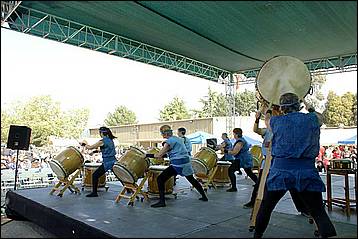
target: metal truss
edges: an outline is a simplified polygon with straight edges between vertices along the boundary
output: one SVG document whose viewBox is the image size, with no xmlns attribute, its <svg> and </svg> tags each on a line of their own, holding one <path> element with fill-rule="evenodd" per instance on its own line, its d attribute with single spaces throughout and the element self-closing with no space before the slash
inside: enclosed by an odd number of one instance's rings
<svg viewBox="0 0 358 239">
<path fill-rule="evenodd" d="M 351 54 L 333 57 L 306 61 L 305 63 L 310 71 L 312 75 L 323 75 L 337 73 L 348 72 L 353 71 L 357 71 L 357 53 L 353 53 Z M 254 69 L 240 72 L 247 77 L 244 81 L 240 81 L 239 84 L 250 84 L 254 83 L 260 69 Z"/>
<path fill-rule="evenodd" d="M 19 6 L 22 1 L 1 1 L 1 25 L 3 25 L 15 9 Z"/>
<path fill-rule="evenodd" d="M 226 131 L 229 135 L 231 133 L 235 126 L 235 113 L 236 115 L 235 108 L 235 96 L 236 86 L 237 82 L 235 82 L 233 74 L 231 74 L 226 78 L 225 85 L 225 92 L 227 103 L 227 111 L 228 113 L 226 119 Z"/>
<path fill-rule="evenodd" d="M 161 67 L 210 80 L 218 82 L 219 77 L 225 78 L 229 72 L 213 66 L 155 47 L 124 37 L 75 22 L 26 7 L 20 5 L 7 17 L 6 21 L 9 25 L 11 30 L 17 31 L 81 47 L 137 61 Z"/>
</svg>

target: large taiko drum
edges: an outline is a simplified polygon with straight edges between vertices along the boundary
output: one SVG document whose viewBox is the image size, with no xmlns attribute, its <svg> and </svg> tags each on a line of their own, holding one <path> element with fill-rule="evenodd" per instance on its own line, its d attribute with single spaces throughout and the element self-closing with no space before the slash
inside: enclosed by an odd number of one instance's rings
<svg viewBox="0 0 358 239">
<path fill-rule="evenodd" d="M 167 168 L 170 166 L 160 165 L 153 165 L 149 167 L 148 187 L 148 192 L 152 194 L 159 194 L 159 191 L 157 181 L 158 176 Z M 167 180 L 165 184 L 165 194 L 169 194 L 173 193 L 174 181 L 174 176 L 173 176 Z"/>
<path fill-rule="evenodd" d="M 49 163 L 50 167 L 55 174 L 56 174 L 59 179 L 63 179 L 67 177 L 73 173 L 82 166 L 82 165 L 84 161 L 83 155 L 74 147 L 70 146 L 63 151 L 59 154 L 52 160 Z"/>
<path fill-rule="evenodd" d="M 95 170 L 96 170 L 103 164 L 99 163 L 85 163 L 84 166 L 83 186 L 87 187 L 91 187 L 93 186 L 92 177 L 93 174 Z M 106 173 L 99 178 L 98 185 L 98 187 L 105 187 L 106 181 Z"/>
<path fill-rule="evenodd" d="M 163 165 L 164 163 L 164 159 L 149 158 L 150 162 L 150 165 Z M 160 151 L 159 148 L 154 147 L 147 151 L 148 154 L 155 154 L 159 152 Z"/>
<path fill-rule="evenodd" d="M 262 149 L 261 147 L 257 145 L 253 145 L 250 150 L 251 153 L 253 157 L 253 168 L 257 168 L 256 169 L 260 168 L 261 163 L 264 157 L 262 153 Z"/>
<path fill-rule="evenodd" d="M 261 104 L 262 108 L 268 107 L 271 102 L 273 110 L 273 115 L 277 115 L 282 114 L 279 109 L 279 100 L 281 95 L 287 93 L 293 93 L 297 95 L 299 99 L 303 99 L 311 90 L 311 78 L 310 73 L 306 65 L 299 59 L 289 56 L 276 56 L 265 62 L 260 70 L 256 79 L 256 86 L 257 92 L 256 96 Z"/>
<path fill-rule="evenodd" d="M 207 147 L 202 147 L 194 156 L 192 160 L 192 164 L 194 171 L 197 176 L 204 175 L 208 175 L 210 170 L 213 169 L 216 164 L 217 160 L 217 156 L 216 152 L 212 149 Z"/>
<path fill-rule="evenodd" d="M 113 172 L 119 180 L 123 183 L 128 183 L 132 184 L 136 183 L 139 178 L 144 177 L 145 172 L 147 171 L 150 164 L 149 160 L 145 157 L 145 153 L 141 150 L 131 145 L 130 149 L 123 154 L 114 165 L 112 169 Z"/>
<path fill-rule="evenodd" d="M 218 167 L 216 172 L 213 178 L 213 182 L 217 183 L 221 183 L 225 184 L 226 183 L 230 183 L 230 177 L 229 179 L 228 169 L 232 163 L 228 161 L 217 161 L 217 165 Z"/>
</svg>

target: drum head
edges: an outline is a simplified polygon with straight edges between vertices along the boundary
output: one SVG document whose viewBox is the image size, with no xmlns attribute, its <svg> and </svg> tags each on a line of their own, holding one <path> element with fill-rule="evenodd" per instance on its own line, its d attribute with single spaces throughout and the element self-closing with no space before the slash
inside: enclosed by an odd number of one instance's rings
<svg viewBox="0 0 358 239">
<path fill-rule="evenodd" d="M 288 56 L 278 56 L 271 59 L 264 64 L 260 70 L 257 77 L 256 82 L 256 86 L 258 91 L 263 98 L 267 101 L 275 105 L 279 105 L 279 99 L 282 94 L 287 93 L 293 93 L 297 95 L 301 99 L 305 97 L 308 93 L 310 89 L 311 83 L 311 78 L 310 73 L 306 65 L 300 60 L 296 58 Z"/>
<path fill-rule="evenodd" d="M 97 168 L 103 164 L 100 163 L 86 163 L 84 164 L 85 168 Z"/>
<path fill-rule="evenodd" d="M 217 164 L 220 165 L 231 165 L 232 163 L 228 161 L 217 161 Z"/>
<path fill-rule="evenodd" d="M 49 160 L 49 165 L 52 170 L 58 178 L 62 179 L 66 177 L 66 172 L 63 168 L 61 164 L 57 161 L 55 160 L 51 160 L 50 162 Z"/>
<path fill-rule="evenodd" d="M 112 169 L 113 172 L 118 179 L 123 182 L 128 183 L 132 183 L 132 184 L 136 182 L 135 178 L 134 177 L 131 172 L 129 172 L 126 168 L 121 165 L 117 163 L 115 163 Z"/>
<path fill-rule="evenodd" d="M 208 172 L 207 166 L 199 159 L 195 158 L 193 158 L 192 161 L 192 166 L 195 173 L 195 174 L 202 173 L 200 174 L 205 174 L 205 176 Z"/>
<path fill-rule="evenodd" d="M 167 167 L 168 169 L 168 166 L 162 165 L 153 165 L 149 167 L 149 170 L 158 171 L 164 171 Z"/>
</svg>

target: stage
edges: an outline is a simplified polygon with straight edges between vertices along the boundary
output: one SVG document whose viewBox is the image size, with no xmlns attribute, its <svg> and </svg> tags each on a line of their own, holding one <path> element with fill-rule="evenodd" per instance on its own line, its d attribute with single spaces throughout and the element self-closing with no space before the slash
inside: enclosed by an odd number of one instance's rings
<svg viewBox="0 0 358 239">
<path fill-rule="evenodd" d="M 55 195 L 49 195 L 51 188 L 26 189 L 8 192 L 6 199 L 8 207 L 32 222 L 44 228 L 51 233 L 59 237 L 161 237 L 199 237 L 203 238 L 214 237 L 230 237 L 249 238 L 254 234 L 248 231 L 248 227 L 251 209 L 242 209 L 242 205 L 248 201 L 252 190 L 252 183 L 250 179 L 246 179 L 242 176 L 238 176 L 238 192 L 225 192 L 226 188 L 208 189 L 208 202 L 198 201 L 199 195 L 195 190 L 190 190 L 185 178 L 180 177 L 174 190 L 183 189 L 178 192 L 177 199 L 171 196 L 167 196 L 167 207 L 161 208 L 151 208 L 150 204 L 157 202 L 156 198 L 142 201 L 136 200 L 133 207 L 127 205 L 127 199 L 123 199 L 117 204 L 114 200 L 122 188 L 120 182 L 109 182 L 109 191 L 100 190 L 98 198 L 88 198 L 84 196 L 89 192 L 84 190 L 80 195 L 66 191 L 62 198 Z M 293 205 L 289 193 L 280 201 L 272 215 L 270 223 L 264 237 L 289 237 L 312 238 L 314 231 L 314 226 L 308 223 L 307 218 L 298 214 Z M 357 218 L 355 210 L 349 219 L 337 208 L 328 214 L 335 225 L 339 237 L 347 237 L 356 238 Z"/>
</svg>

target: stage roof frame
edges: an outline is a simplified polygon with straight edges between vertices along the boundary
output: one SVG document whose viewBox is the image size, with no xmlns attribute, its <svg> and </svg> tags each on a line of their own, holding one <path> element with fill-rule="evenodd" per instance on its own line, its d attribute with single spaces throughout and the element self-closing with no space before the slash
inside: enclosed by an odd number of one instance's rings
<svg viewBox="0 0 358 239">
<path fill-rule="evenodd" d="M 304 61 L 313 74 L 356 70 L 357 62 L 357 1 L 351 1 L 240 1 L 236 2 L 228 1 L 162 1 L 23 1 L 13 9 L 9 8 L 9 15 L 3 14 L 3 5 L 20 1 L 2 1 L 2 20 L 4 15 L 11 29 L 17 31 L 126 58 L 158 66 L 215 81 L 225 78 L 229 74 L 242 73 L 249 77 L 256 77 L 258 71 L 265 61 L 277 55 L 288 55 L 296 57 Z"/>
</svg>

